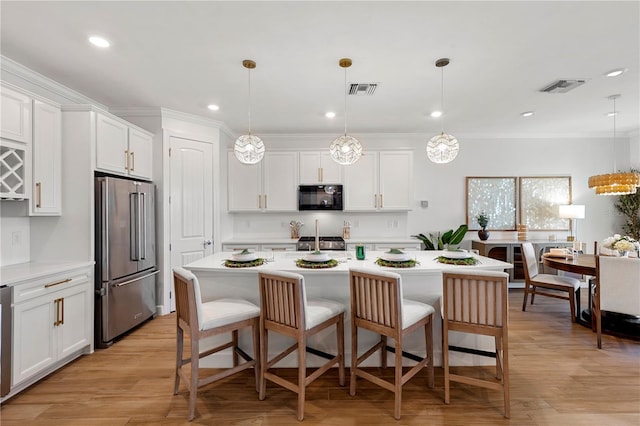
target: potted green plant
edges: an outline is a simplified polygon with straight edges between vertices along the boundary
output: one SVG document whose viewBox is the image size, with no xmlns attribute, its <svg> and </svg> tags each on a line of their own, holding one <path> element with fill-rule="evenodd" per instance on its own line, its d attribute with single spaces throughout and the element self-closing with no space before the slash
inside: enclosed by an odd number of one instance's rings
<svg viewBox="0 0 640 426">
<path fill-rule="evenodd" d="M 413 235 L 411 236 L 421 240 L 424 246 L 424 250 L 442 250 L 446 249 L 448 250 L 455 249 L 462 241 L 468 229 L 467 224 L 461 224 L 456 230 L 450 229 L 443 233 L 429 233 L 428 237 L 421 233 L 417 235 Z"/>
<path fill-rule="evenodd" d="M 488 230 L 486 228 L 489 222 L 489 217 L 484 211 L 482 212 L 476 216 L 476 220 L 478 224 L 481 228 L 478 232 L 478 237 L 479 235 L 480 240 L 484 241 L 488 239 L 490 234 Z"/>
</svg>

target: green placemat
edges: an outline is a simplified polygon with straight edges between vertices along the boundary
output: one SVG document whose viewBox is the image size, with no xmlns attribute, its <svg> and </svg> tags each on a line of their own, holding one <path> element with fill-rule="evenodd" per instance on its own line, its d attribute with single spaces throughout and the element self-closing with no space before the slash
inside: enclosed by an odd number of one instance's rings
<svg viewBox="0 0 640 426">
<path fill-rule="evenodd" d="M 323 262 L 313 262 L 307 261 L 303 259 L 297 259 L 296 264 L 298 267 L 310 269 L 314 269 L 331 268 L 337 266 L 339 262 L 335 259 L 331 259 L 327 261 Z"/>
<path fill-rule="evenodd" d="M 448 258 L 443 256 L 439 256 L 436 260 L 440 263 L 456 265 L 474 265 L 478 264 L 478 260 L 477 259 L 473 257 L 461 259 L 456 259 Z"/>
<path fill-rule="evenodd" d="M 398 268 L 408 268 L 415 267 L 419 262 L 413 259 L 411 259 L 404 261 L 390 261 L 379 258 L 374 262 L 380 266 Z"/>
<path fill-rule="evenodd" d="M 258 258 L 254 260 L 242 262 L 229 259 L 225 260 L 224 264 L 226 267 L 235 268 L 253 267 L 258 266 L 264 264 L 264 259 L 262 258 Z"/>
</svg>

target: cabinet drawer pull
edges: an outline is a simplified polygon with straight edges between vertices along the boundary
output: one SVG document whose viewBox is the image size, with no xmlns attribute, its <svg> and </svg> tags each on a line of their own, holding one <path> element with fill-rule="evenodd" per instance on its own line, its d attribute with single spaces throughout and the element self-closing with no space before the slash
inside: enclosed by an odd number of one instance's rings
<svg viewBox="0 0 640 426">
<path fill-rule="evenodd" d="M 51 283 L 45 285 L 44 288 L 49 288 L 58 285 L 66 283 L 71 281 L 72 280 L 71 278 L 67 278 L 67 279 L 62 280 Z"/>
<path fill-rule="evenodd" d="M 36 204 L 36 208 L 41 208 L 41 190 L 42 186 L 41 182 L 37 182 L 36 184 L 37 198 Z"/>
</svg>

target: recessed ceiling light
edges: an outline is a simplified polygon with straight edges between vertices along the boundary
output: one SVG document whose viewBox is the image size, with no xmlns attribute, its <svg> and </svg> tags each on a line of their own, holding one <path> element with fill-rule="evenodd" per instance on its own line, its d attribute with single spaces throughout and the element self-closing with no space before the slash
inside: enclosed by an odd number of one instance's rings
<svg viewBox="0 0 640 426">
<path fill-rule="evenodd" d="M 105 39 L 101 37 L 97 36 L 92 36 L 88 38 L 90 39 L 89 40 L 94 46 L 105 48 L 110 46 L 110 42 Z"/>
<path fill-rule="evenodd" d="M 442 112 L 440 111 L 434 111 L 432 112 L 431 112 L 430 116 L 434 118 L 438 118 L 438 117 L 442 116 Z"/>
<path fill-rule="evenodd" d="M 335 112 L 330 112 L 332 111 L 325 113 L 325 117 L 330 118 L 335 118 L 336 114 Z"/>
<path fill-rule="evenodd" d="M 219 110 L 219 106 L 214 104 L 211 104 L 207 106 L 208 109 L 213 111 L 217 111 Z"/>
<path fill-rule="evenodd" d="M 628 70 L 625 68 L 618 68 L 620 69 L 615 69 L 610 71 L 605 74 L 605 76 L 610 77 L 615 77 L 619 76 Z"/>
<path fill-rule="evenodd" d="M 523 117 L 529 117 L 534 115 L 535 114 L 534 111 L 525 111 L 527 112 L 522 112 L 521 115 Z"/>
</svg>

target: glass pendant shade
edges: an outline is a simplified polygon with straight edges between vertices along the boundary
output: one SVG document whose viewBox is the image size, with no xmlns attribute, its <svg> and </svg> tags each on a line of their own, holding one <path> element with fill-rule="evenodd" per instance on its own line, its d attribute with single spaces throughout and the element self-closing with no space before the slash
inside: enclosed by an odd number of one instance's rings
<svg viewBox="0 0 640 426">
<path fill-rule="evenodd" d="M 442 164 L 449 163 L 455 159 L 459 150 L 459 144 L 457 138 L 452 135 L 445 133 L 443 129 L 442 129 L 440 134 L 433 137 L 428 141 L 426 148 L 427 155 L 429 160 L 435 163 Z M 441 70 L 441 111 L 444 111 L 444 91 L 443 70 L 451 61 L 447 58 L 441 58 L 436 61 L 435 66 Z"/>
<path fill-rule="evenodd" d="M 432 138 L 428 141 L 426 149 L 429 160 L 435 163 L 442 164 L 452 162 L 456 157 L 459 150 L 459 144 L 457 139 L 453 135 L 442 133 Z"/>
<path fill-rule="evenodd" d="M 255 164 L 261 161 L 265 152 L 265 147 L 263 141 L 257 136 L 250 134 L 245 134 L 237 138 L 234 145 L 234 152 L 237 159 L 244 164 Z"/>
<path fill-rule="evenodd" d="M 334 140 L 329 147 L 331 158 L 336 162 L 342 165 L 350 165 L 356 162 L 361 157 L 363 149 L 361 143 L 354 137 L 346 135 L 342 135 Z"/>
</svg>

